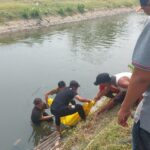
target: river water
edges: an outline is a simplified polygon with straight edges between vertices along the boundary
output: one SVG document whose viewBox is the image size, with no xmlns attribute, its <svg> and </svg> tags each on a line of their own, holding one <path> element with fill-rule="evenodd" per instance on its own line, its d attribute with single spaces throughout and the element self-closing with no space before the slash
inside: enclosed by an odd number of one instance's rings
<svg viewBox="0 0 150 150">
<path fill-rule="evenodd" d="M 19 33 L 15 35 L 9 35 L 9 38 L 0 39 L 0 118 L 0 150 L 29 150 L 33 148 L 36 140 L 35 137 L 38 135 L 33 134 L 33 128 L 30 121 L 30 116 L 33 105 L 33 100 L 35 97 L 39 97 L 43 98 L 43 94 L 52 88 L 57 86 L 57 82 L 60 80 L 64 80 L 68 84 L 71 79 L 78 80 L 81 86 L 79 90 L 80 95 L 90 98 L 93 98 L 98 88 L 93 85 L 93 83 L 97 74 L 101 72 L 108 72 L 112 74 L 124 71 L 129 71 L 128 66 L 131 62 L 131 56 L 137 39 L 143 27 L 146 20 L 146 17 L 140 14 L 131 13 L 127 14 L 101 18 L 95 20 L 85 21 L 52 27 L 46 29 L 23 33 Z"/>
</svg>

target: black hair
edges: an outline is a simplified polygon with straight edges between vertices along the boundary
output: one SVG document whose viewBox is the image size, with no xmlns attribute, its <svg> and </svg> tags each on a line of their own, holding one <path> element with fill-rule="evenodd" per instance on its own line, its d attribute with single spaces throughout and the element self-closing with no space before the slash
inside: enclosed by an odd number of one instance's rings
<svg viewBox="0 0 150 150">
<path fill-rule="evenodd" d="M 66 86 L 66 83 L 63 81 L 59 81 L 58 83 L 58 87 L 61 88 Z"/>
<path fill-rule="evenodd" d="M 107 73 L 100 73 L 102 74 L 98 74 L 96 78 L 96 82 L 95 80 L 94 85 L 98 85 L 102 83 L 110 83 L 111 81 L 111 76 Z"/>
<path fill-rule="evenodd" d="M 42 102 L 42 99 L 40 98 L 35 98 L 33 102 L 34 105 L 37 105 Z"/>
<path fill-rule="evenodd" d="M 70 82 L 69 88 L 70 87 L 76 87 L 76 88 L 80 87 L 79 83 L 77 81 L 73 80 L 71 81 Z"/>
</svg>

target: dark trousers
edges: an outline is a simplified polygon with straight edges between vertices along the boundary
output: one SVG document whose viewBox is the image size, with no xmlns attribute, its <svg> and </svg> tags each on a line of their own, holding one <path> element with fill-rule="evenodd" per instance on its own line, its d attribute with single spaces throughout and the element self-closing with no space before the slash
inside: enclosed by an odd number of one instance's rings
<svg viewBox="0 0 150 150">
<path fill-rule="evenodd" d="M 60 117 L 66 116 L 74 113 L 78 112 L 79 116 L 84 120 L 86 119 L 86 116 L 82 106 L 83 105 L 77 104 L 73 106 L 75 106 L 75 108 L 71 108 L 67 106 L 62 108 L 58 110 L 55 110 L 51 109 L 52 114 L 55 116 L 55 122 L 58 127 L 60 124 Z"/>
<path fill-rule="evenodd" d="M 141 128 L 140 127 L 140 121 L 137 122 L 139 123 L 134 123 L 132 133 L 133 141 L 131 142 L 133 142 L 132 146 L 132 150 L 150 150 L 150 133 Z"/>
</svg>

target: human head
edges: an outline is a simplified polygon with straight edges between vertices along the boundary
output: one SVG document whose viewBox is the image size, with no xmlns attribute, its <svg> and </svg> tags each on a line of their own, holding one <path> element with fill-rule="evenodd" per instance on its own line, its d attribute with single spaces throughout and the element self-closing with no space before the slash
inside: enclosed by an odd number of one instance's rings
<svg viewBox="0 0 150 150">
<path fill-rule="evenodd" d="M 70 84 L 69 87 L 75 89 L 76 89 L 81 86 L 79 84 L 77 81 L 73 80 L 69 82 L 71 83 Z"/>
<path fill-rule="evenodd" d="M 96 78 L 96 82 L 95 80 L 94 85 L 96 85 L 96 86 L 100 84 L 110 83 L 111 79 L 110 75 L 107 73 L 100 73 L 102 74 L 98 74 Z"/>
<path fill-rule="evenodd" d="M 64 88 L 66 85 L 67 84 L 63 81 L 59 81 L 58 84 L 59 89 L 60 88 Z"/>
<path fill-rule="evenodd" d="M 150 0 L 140 0 L 141 8 L 141 10 L 142 8 L 144 12 L 148 15 L 150 15 Z"/>
<path fill-rule="evenodd" d="M 37 107 L 41 109 L 43 108 L 43 102 L 41 98 L 35 98 L 33 102 L 33 104 Z"/>
</svg>

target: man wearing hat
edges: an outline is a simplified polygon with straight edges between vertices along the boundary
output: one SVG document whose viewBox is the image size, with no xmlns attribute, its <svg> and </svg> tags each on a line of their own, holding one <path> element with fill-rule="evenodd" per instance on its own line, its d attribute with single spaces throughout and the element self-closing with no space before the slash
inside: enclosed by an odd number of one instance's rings
<svg viewBox="0 0 150 150">
<path fill-rule="evenodd" d="M 127 93 L 125 98 L 118 113 L 118 123 L 124 127 L 128 126 L 127 121 L 131 113 L 131 109 L 135 103 L 137 98 L 144 92 L 142 101 L 140 103 L 137 108 L 135 118 L 134 124 L 132 132 L 133 140 L 133 145 L 132 149 L 135 150 L 150 150 L 150 19 L 148 18 L 144 28 L 136 43 L 132 57 L 132 64 L 134 65 L 134 69 L 133 74 L 131 78 Z M 150 0 L 140 0 L 141 4 L 141 9 L 148 15 L 150 15 Z"/>
<path fill-rule="evenodd" d="M 90 100 L 82 97 L 77 94 L 77 90 L 80 86 L 78 82 L 74 80 L 73 79 L 70 83 L 69 87 L 67 87 L 62 90 L 58 93 L 54 99 L 54 100 L 51 106 L 51 111 L 54 116 L 55 116 L 55 120 L 56 126 L 58 132 L 61 133 L 60 128 L 60 117 L 72 114 L 78 112 L 80 117 L 81 117 L 81 119 L 85 120 L 86 118 L 82 105 L 79 104 L 71 105 L 70 104 L 74 98 L 79 101 L 82 102 L 90 102 Z"/>
<path fill-rule="evenodd" d="M 98 113 L 98 115 L 103 112 L 109 110 L 119 103 L 122 103 L 123 100 L 126 94 L 126 93 L 130 80 L 132 74 L 129 72 L 123 72 L 115 75 L 111 75 L 108 73 L 102 73 L 97 75 L 96 80 L 94 83 L 95 86 L 99 85 L 99 91 L 95 97 L 94 99 L 97 101 L 100 100 L 101 97 L 105 96 L 111 98 L 111 100 L 104 106 L 101 109 Z"/>
</svg>

